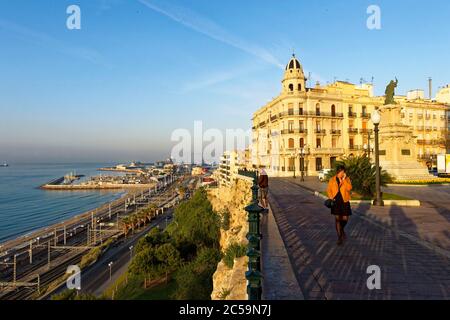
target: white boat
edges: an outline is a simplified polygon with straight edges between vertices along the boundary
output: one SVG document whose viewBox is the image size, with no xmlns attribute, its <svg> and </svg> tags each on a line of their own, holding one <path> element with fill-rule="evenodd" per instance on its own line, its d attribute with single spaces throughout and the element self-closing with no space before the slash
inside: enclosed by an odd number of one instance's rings
<svg viewBox="0 0 450 320">
<path fill-rule="evenodd" d="M 0 166 L 3 167 L 8 167 L 9 165 L 5 162 Z"/>
</svg>

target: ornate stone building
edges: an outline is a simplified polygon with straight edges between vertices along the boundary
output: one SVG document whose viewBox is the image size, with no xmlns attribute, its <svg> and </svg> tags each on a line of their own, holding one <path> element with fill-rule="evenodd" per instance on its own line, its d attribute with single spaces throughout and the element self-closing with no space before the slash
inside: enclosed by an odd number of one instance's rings
<svg viewBox="0 0 450 320">
<path fill-rule="evenodd" d="M 318 82 L 312 89 L 305 86 L 307 81 L 300 63 L 294 55 L 286 66 L 282 83 L 282 90 L 280 95 L 254 113 L 253 119 L 252 163 L 258 167 L 265 167 L 271 176 L 290 176 L 303 174 L 316 176 L 320 170 L 331 167 L 336 159 L 345 156 L 368 153 L 372 155 L 374 146 L 373 127 L 370 117 L 373 110 L 384 104 L 384 97 L 373 96 L 373 88 L 371 84 L 356 85 L 346 82 L 338 81 L 322 87 Z M 413 132 L 413 136 L 417 139 L 416 152 L 419 161 L 425 163 L 438 154 L 446 152 L 447 134 L 447 115 L 448 105 L 414 96 L 412 100 L 402 96 L 396 96 L 395 101 L 402 106 L 402 120 Z"/>
</svg>

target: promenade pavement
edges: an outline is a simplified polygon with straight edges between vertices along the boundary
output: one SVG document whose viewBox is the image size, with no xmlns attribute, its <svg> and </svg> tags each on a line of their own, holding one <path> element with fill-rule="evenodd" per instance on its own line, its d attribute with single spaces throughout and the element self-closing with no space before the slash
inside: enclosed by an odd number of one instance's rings
<svg viewBox="0 0 450 320">
<path fill-rule="evenodd" d="M 337 246 L 334 225 L 334 218 L 323 204 L 323 200 L 305 189 L 305 183 L 297 179 L 281 179 L 271 178 L 269 201 L 297 281 L 305 299 L 450 299 L 450 220 L 444 206 L 414 208 L 357 206 L 347 228 L 348 239 L 343 246 Z M 381 270 L 381 290 L 369 290 L 367 286 L 367 268 L 372 265 L 378 265 Z M 312 178 L 307 178 L 306 188 L 314 190 L 324 186 Z"/>
</svg>

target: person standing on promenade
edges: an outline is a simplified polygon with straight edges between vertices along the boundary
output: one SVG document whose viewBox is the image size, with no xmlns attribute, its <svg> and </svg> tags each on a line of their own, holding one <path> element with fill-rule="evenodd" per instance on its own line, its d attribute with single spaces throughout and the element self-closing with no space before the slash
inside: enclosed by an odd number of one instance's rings
<svg viewBox="0 0 450 320">
<path fill-rule="evenodd" d="M 263 167 L 260 171 L 260 173 L 258 181 L 258 185 L 260 189 L 260 196 L 262 205 L 266 210 L 268 207 L 268 199 L 267 201 L 268 193 L 268 187 L 269 185 L 268 176 Z"/>
<path fill-rule="evenodd" d="M 346 170 L 344 166 L 338 166 L 336 171 L 336 175 L 332 177 L 329 181 L 327 189 L 327 194 L 329 199 L 332 200 L 331 210 L 331 214 L 335 216 L 335 222 L 336 230 L 338 237 L 337 245 L 341 245 L 346 238 L 345 228 L 347 224 L 352 213 L 350 202 L 351 197 L 350 192 L 352 190 L 352 186 L 350 178 L 346 174 Z"/>
</svg>

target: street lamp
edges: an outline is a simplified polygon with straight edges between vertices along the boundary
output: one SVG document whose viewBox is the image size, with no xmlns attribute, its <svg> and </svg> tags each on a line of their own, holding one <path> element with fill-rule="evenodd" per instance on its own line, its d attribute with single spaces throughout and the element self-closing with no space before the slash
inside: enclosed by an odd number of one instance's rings
<svg viewBox="0 0 450 320">
<path fill-rule="evenodd" d="M 302 147 L 300 151 L 300 162 L 301 178 L 302 183 L 304 180 L 304 170 L 305 166 L 304 163 L 305 151 L 305 147 Z"/>
<path fill-rule="evenodd" d="M 130 252 L 130 260 L 132 260 L 133 254 L 133 250 L 134 246 L 130 246 L 129 248 Z"/>
<path fill-rule="evenodd" d="M 112 270 L 113 262 L 112 261 L 107 265 L 109 266 L 110 276 L 110 282 L 112 278 Z"/>
<path fill-rule="evenodd" d="M 381 197 L 381 178 L 380 174 L 379 157 L 379 125 L 381 121 L 381 116 L 378 110 L 376 108 L 371 115 L 371 119 L 374 125 L 375 129 L 375 156 L 376 178 L 376 198 L 373 203 L 376 206 L 384 206 L 384 203 Z"/>
</svg>

